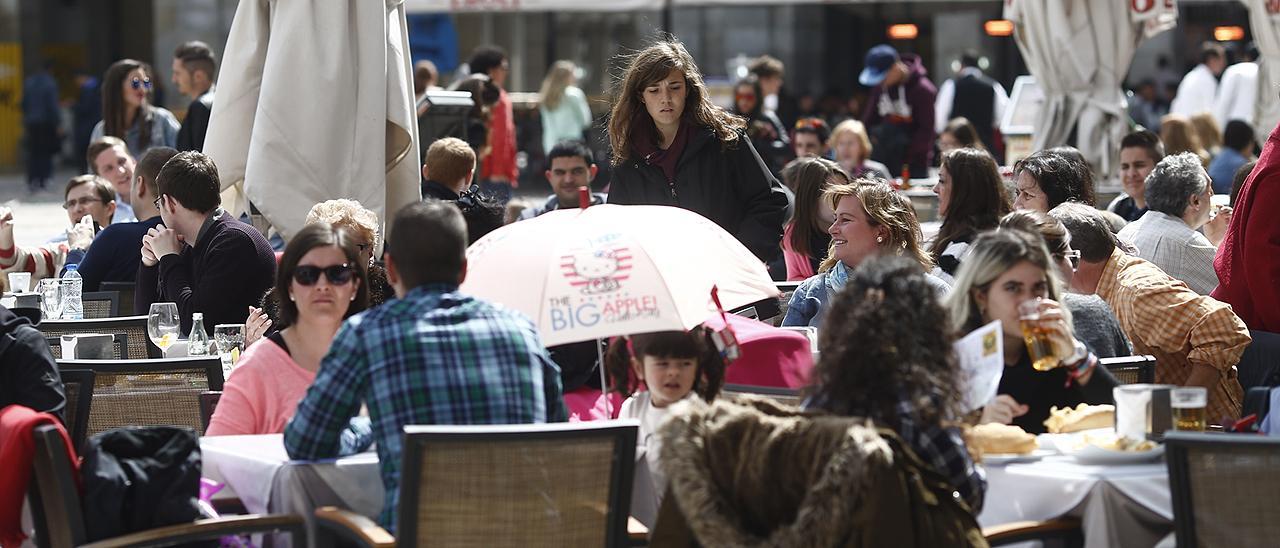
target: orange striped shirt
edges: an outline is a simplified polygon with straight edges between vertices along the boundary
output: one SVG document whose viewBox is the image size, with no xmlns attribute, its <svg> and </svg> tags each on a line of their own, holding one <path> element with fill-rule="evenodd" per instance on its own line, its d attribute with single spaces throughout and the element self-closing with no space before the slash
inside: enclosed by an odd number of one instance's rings
<svg viewBox="0 0 1280 548">
<path fill-rule="evenodd" d="M 1156 383 L 1184 385 L 1196 365 L 1213 367 L 1221 372 L 1218 386 L 1210 391 L 1206 418 L 1214 424 L 1224 417 L 1239 418 L 1244 392 L 1237 378 L 1236 365 L 1251 340 L 1247 327 L 1226 303 L 1195 293 L 1182 281 L 1172 278 L 1154 264 L 1116 249 L 1104 268 L 1096 292 L 1110 305 L 1125 332 L 1133 343 L 1135 354 L 1150 354 L 1157 358 L 1155 378 Z"/>
</svg>

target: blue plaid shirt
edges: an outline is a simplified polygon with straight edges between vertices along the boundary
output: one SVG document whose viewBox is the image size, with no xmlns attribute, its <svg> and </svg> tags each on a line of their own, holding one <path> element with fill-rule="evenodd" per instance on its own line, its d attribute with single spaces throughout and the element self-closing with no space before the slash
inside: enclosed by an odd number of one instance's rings
<svg viewBox="0 0 1280 548">
<path fill-rule="evenodd" d="M 349 318 L 338 331 L 314 381 L 285 430 L 284 442 L 290 458 L 311 460 L 338 456 L 341 434 L 364 402 L 368 408 L 386 494 L 379 522 L 393 532 L 398 503 L 403 426 L 423 424 L 523 424 L 566 420 L 559 370 L 549 356 L 531 322 L 524 316 L 458 292 L 456 285 L 430 284 L 416 288 L 403 297 Z"/>
</svg>

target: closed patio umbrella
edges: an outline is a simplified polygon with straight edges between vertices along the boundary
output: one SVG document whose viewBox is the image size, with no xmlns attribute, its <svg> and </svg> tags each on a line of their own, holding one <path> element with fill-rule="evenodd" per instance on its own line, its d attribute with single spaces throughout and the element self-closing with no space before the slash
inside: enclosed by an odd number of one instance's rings
<svg viewBox="0 0 1280 548">
<path fill-rule="evenodd" d="M 353 199 L 377 213 L 384 223 L 389 212 L 418 199 L 420 163 L 408 41 L 402 0 L 241 0 L 229 33 L 204 150 L 218 166 L 224 192 L 224 206 L 234 214 L 245 211 L 250 200 L 286 238 L 300 229 L 312 204 L 337 197 Z"/>
<path fill-rule="evenodd" d="M 1258 61 L 1259 71 L 1257 82 L 1258 87 L 1253 120 L 1248 120 L 1253 126 L 1258 143 L 1265 143 L 1273 129 L 1280 123 L 1280 72 L 1280 3 L 1273 0 L 1242 0 L 1249 10 L 1249 18 L 1254 41 L 1259 51 L 1260 57 Z"/>
<path fill-rule="evenodd" d="M 1167 29 L 1176 18 L 1176 9 L 1171 13 L 1163 9 L 1163 2 L 1095 0 L 1026 1 L 1005 2 L 1005 18 L 1014 22 L 1016 42 L 1027 65 L 1044 93 L 1045 100 L 1037 118 L 1032 148 L 1038 150 L 1066 144 L 1074 128 L 1075 145 L 1098 173 L 1105 177 L 1115 171 L 1120 140 L 1127 131 L 1125 101 L 1121 86 L 1138 45 L 1143 38 Z"/>
</svg>

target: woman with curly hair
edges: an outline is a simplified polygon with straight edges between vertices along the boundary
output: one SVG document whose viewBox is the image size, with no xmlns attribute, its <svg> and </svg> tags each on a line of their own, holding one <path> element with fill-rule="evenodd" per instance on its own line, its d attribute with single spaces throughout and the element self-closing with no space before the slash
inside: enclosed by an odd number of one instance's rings
<svg viewBox="0 0 1280 548">
<path fill-rule="evenodd" d="M 964 335 L 993 321 L 1000 320 L 1003 337 L 1004 368 L 996 398 L 983 408 L 981 422 L 996 422 L 1016 425 L 1031 433 L 1043 433 L 1051 407 L 1075 407 L 1081 403 L 1098 404 L 1111 402 L 1115 380 L 1105 368 L 1097 368 L 1097 356 L 1075 338 L 1070 313 L 1060 305 L 1061 283 L 1042 237 L 1016 229 L 1003 229 L 983 234 L 976 239 L 959 271 L 953 290 L 946 302 L 951 325 L 957 335 Z M 1019 305 L 1029 301 L 1038 302 L 1039 326 L 1047 331 L 1058 363 L 1047 372 L 1034 369 L 1021 331 Z"/>
<path fill-rule="evenodd" d="M 148 149 L 159 146 L 175 147 L 180 127 L 174 115 L 166 109 L 149 104 L 153 85 L 150 67 L 143 62 L 131 59 L 123 59 L 112 64 L 105 73 L 102 85 L 103 117 L 94 127 L 91 133 L 90 142 L 96 141 L 104 136 L 113 136 L 124 140 L 131 155 L 135 158 L 141 158 Z"/>
<path fill-rule="evenodd" d="M 782 326 L 820 326 L 826 304 L 834 294 L 844 287 L 851 272 L 865 260 L 878 255 L 900 255 L 912 260 L 926 271 L 933 267 L 932 260 L 921 247 L 921 230 L 909 199 L 897 192 L 885 182 L 860 179 L 850 184 L 831 184 L 822 197 L 833 210 L 835 219 L 827 231 L 833 239 L 827 257 L 820 266 L 818 274 L 804 281 L 793 293 Z M 942 297 L 949 289 L 947 283 L 930 274 L 925 279 L 935 290 L 935 295 Z"/>
<path fill-rule="evenodd" d="M 807 406 L 840 415 L 865 417 L 896 431 L 921 459 L 945 477 L 976 513 L 982 505 L 986 484 L 983 474 L 972 462 L 959 428 L 954 424 L 961 412 L 963 378 L 952 354 L 953 335 L 945 313 L 919 263 L 903 257 L 884 257 L 865 262 L 854 271 L 846 287 L 833 298 L 821 336 L 822 355 L 812 371 Z"/>
<path fill-rule="evenodd" d="M 615 166 L 608 201 L 615 204 L 673 205 L 697 212 L 727 230 L 765 263 L 780 255 L 780 243 L 788 199 L 745 133 L 746 121 L 713 104 L 695 61 L 680 42 L 669 39 L 650 46 L 634 56 L 621 79 L 608 128 Z"/>
<path fill-rule="evenodd" d="M 821 158 L 806 157 L 795 160 L 788 168 L 796 193 L 794 214 L 784 229 L 782 246 L 788 281 L 800 281 L 812 277 L 825 259 L 832 239 L 827 230 L 834 222 L 834 212 L 828 199 L 824 199 L 824 192 L 830 185 L 849 184 L 849 176 L 833 161 Z"/>
<path fill-rule="evenodd" d="M 978 233 L 995 227 L 1001 217 L 1009 212 L 1010 208 L 1004 185 L 994 158 L 986 151 L 970 148 L 961 148 L 944 155 L 939 173 L 939 180 L 933 189 L 938 197 L 938 213 L 943 221 L 928 251 L 939 268 L 934 273 L 948 282 L 953 279 L 965 250 Z"/>
</svg>

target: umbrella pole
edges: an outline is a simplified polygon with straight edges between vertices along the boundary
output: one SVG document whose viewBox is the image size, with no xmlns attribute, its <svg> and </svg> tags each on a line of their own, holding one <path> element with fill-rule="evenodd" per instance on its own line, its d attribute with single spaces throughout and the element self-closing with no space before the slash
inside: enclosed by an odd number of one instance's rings
<svg viewBox="0 0 1280 548">
<path fill-rule="evenodd" d="M 600 375 L 601 389 L 605 404 L 605 408 L 608 420 L 613 418 L 610 399 L 609 400 L 607 381 L 605 370 L 605 364 L 603 346 L 603 339 L 598 338 L 596 344 L 598 359 L 598 368 Z"/>
</svg>

